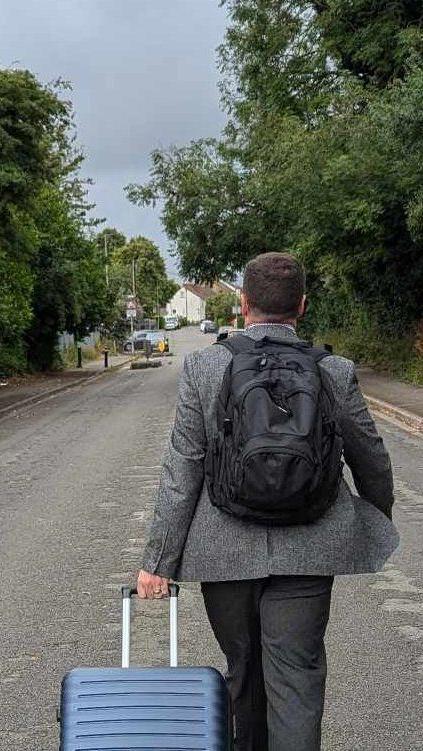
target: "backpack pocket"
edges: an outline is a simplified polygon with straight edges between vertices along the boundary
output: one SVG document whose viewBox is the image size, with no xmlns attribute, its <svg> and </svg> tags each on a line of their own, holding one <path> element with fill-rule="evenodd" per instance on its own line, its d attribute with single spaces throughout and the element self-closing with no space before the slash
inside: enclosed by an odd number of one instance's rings
<svg viewBox="0 0 423 751">
<path fill-rule="evenodd" d="M 292 436 L 285 442 L 279 437 L 277 443 L 266 436 L 258 436 L 248 441 L 242 453 L 241 462 L 242 469 L 240 482 L 236 490 L 237 502 L 257 511 L 282 511 L 297 510 L 307 504 L 307 499 L 321 480 L 321 466 L 316 462 L 306 441 L 293 441 Z"/>
<path fill-rule="evenodd" d="M 210 499 L 213 505 L 220 507 L 224 506 L 227 502 L 232 500 L 234 495 L 234 486 L 240 468 L 238 458 L 234 449 L 232 436 L 226 436 L 222 433 L 217 433 L 206 456 L 205 477 Z"/>
</svg>

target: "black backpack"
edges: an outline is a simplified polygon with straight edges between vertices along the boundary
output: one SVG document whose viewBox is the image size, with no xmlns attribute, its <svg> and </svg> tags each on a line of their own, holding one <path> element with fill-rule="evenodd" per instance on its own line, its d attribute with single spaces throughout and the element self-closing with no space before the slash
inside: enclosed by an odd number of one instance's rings
<svg viewBox="0 0 423 751">
<path fill-rule="evenodd" d="M 291 342 L 265 337 L 257 341 L 240 334 L 216 343 L 231 350 L 233 357 L 226 370 L 217 404 L 217 431 L 206 455 L 205 469 L 207 488 L 213 505 L 235 516 L 261 524 L 272 525 L 307 524 L 320 518 L 336 499 L 342 472 L 342 441 L 335 422 L 335 402 L 329 375 L 318 364 L 329 352 L 301 341 Z"/>
</svg>

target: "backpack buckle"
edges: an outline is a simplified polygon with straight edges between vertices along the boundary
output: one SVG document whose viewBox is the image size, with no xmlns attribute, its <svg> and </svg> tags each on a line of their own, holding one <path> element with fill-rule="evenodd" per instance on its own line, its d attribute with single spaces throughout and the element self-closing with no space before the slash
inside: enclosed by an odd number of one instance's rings
<svg viewBox="0 0 423 751">
<path fill-rule="evenodd" d="M 233 424 L 233 423 L 232 419 L 228 418 L 224 418 L 223 423 L 223 430 L 224 436 L 228 436 L 232 434 Z"/>
</svg>

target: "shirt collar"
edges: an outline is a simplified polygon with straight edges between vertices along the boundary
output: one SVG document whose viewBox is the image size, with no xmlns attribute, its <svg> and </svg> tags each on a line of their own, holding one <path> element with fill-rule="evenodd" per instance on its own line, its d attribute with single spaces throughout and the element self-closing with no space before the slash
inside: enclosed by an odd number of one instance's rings
<svg viewBox="0 0 423 751">
<path fill-rule="evenodd" d="M 253 328 L 266 326 L 267 328 L 272 327 L 280 328 L 282 326 L 290 331 L 295 334 L 297 333 L 295 328 L 294 326 L 290 324 L 280 323 L 263 322 L 261 323 L 253 323 L 248 325 L 246 329 L 246 331 L 248 331 Z"/>
</svg>

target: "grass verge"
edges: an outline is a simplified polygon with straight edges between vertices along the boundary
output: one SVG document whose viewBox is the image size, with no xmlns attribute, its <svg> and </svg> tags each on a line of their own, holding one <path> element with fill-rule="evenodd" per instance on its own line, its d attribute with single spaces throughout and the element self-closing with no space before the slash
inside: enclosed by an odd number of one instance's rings
<svg viewBox="0 0 423 751">
<path fill-rule="evenodd" d="M 390 338 L 381 336 L 380 332 L 365 330 L 335 330 L 319 335 L 316 339 L 321 343 L 325 342 L 332 345 L 334 353 L 350 358 L 358 364 L 369 366 L 378 371 L 387 372 L 395 378 L 418 385 L 423 385 L 423 353 L 419 351 L 419 343 L 412 337 L 398 339 L 394 337 Z"/>
</svg>

